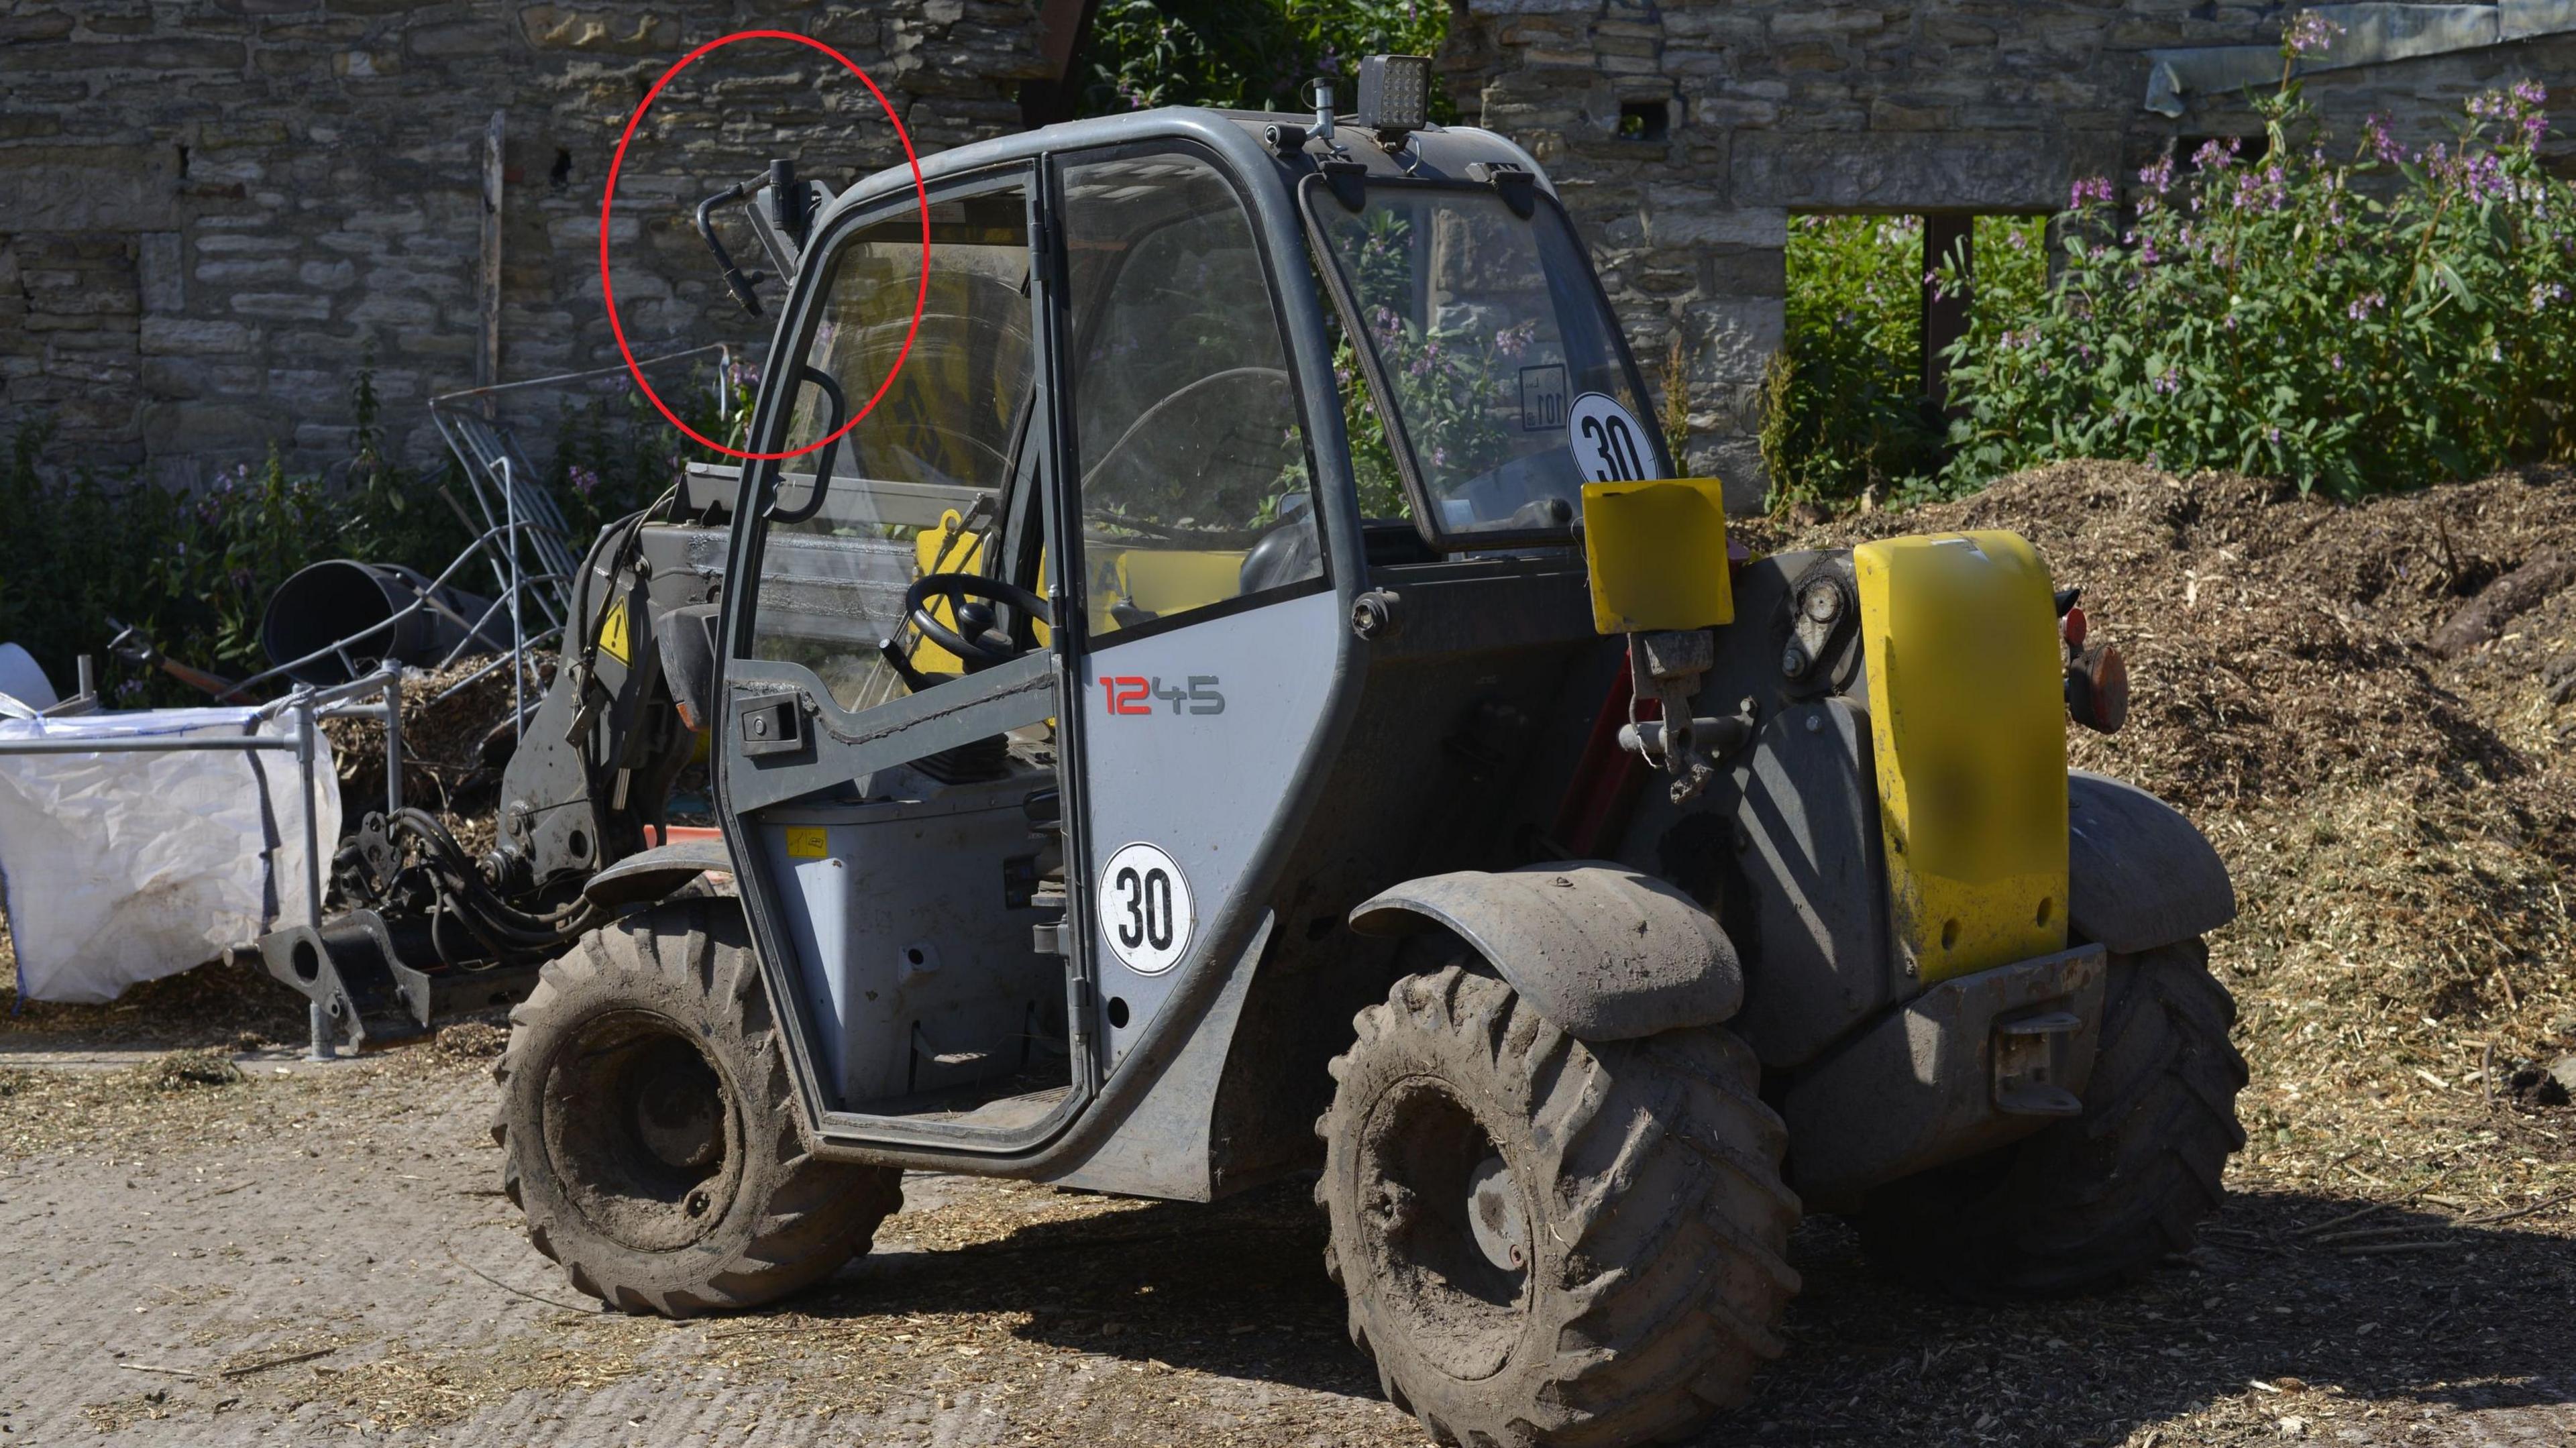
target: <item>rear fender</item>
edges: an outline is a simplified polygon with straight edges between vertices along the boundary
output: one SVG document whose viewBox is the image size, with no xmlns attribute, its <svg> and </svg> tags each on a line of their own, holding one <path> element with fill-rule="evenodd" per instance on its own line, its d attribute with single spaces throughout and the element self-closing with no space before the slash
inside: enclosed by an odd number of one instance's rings
<svg viewBox="0 0 2576 1448">
<path fill-rule="evenodd" d="M 2154 796 L 2124 782 L 2084 771 L 2069 771 L 2068 780 L 2069 824 L 2069 923 L 2075 933 L 2116 953 L 2131 954 L 2206 934 L 2236 918 L 2236 903 L 2228 873 L 2216 851 L 2187 819 Z"/>
<path fill-rule="evenodd" d="M 1594 1041 L 1632 1039 L 1675 1028 L 1716 1024 L 1732 1017 L 1742 1002 L 1742 973 L 1734 948 L 1714 918 L 1675 887 L 1611 861 L 1571 861 L 1496 873 L 1461 871 L 1413 880 L 1360 904 L 1350 918 L 1354 930 L 1387 937 L 1443 928 L 1456 934 L 1544 1017 L 1579 1040 Z"/>
</svg>

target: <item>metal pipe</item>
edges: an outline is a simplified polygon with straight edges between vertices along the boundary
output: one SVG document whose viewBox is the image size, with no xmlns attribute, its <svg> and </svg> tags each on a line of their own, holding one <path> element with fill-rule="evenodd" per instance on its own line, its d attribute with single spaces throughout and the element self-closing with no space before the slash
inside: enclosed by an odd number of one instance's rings
<svg viewBox="0 0 2576 1448">
<path fill-rule="evenodd" d="M 260 737 L 172 738 L 144 736 L 129 738 L 91 739 L 50 739 L 0 740 L 0 754 L 67 754 L 148 752 L 178 752 L 292 750 L 295 746 L 292 740 Z"/>
<path fill-rule="evenodd" d="M 305 687 L 296 691 L 298 727 L 296 737 L 297 757 L 303 786 L 305 857 L 309 928 L 318 931 L 322 922 L 324 902 L 318 828 L 318 794 L 315 775 L 315 739 L 317 728 L 311 689 Z M 330 1037 L 327 1014 L 317 1002 L 310 1007 L 310 1057 L 316 1061 L 336 1058 L 336 1044 Z"/>
<path fill-rule="evenodd" d="M 398 670 L 388 670 L 384 677 L 384 725 L 386 738 L 387 812 L 389 817 L 403 808 L 402 771 L 402 677 Z"/>
<path fill-rule="evenodd" d="M 448 404 L 540 387 L 559 387 L 580 382 L 629 375 L 627 367 L 621 365 L 577 373 L 557 375 L 485 386 L 437 395 L 429 400 L 434 411 Z M 708 344 L 703 346 L 644 359 L 634 364 L 638 368 L 649 368 L 668 362 L 690 358 L 712 351 L 725 351 L 725 344 Z"/>
<path fill-rule="evenodd" d="M 514 745 L 524 739 L 525 637 L 521 609 L 522 586 L 520 572 L 516 508 L 517 496 L 510 459 L 500 459 L 499 468 L 509 531 L 508 542 L 509 603 L 512 645 L 513 723 Z"/>
</svg>

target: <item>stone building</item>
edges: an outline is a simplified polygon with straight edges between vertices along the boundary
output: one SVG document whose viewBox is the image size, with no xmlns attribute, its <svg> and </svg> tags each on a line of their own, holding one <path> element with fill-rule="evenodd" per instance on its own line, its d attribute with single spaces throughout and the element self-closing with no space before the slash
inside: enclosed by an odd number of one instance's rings
<svg viewBox="0 0 2576 1448">
<path fill-rule="evenodd" d="M 413 461 L 439 455 L 424 400 L 457 387 L 616 363 L 597 278 L 598 199 L 614 146 L 643 91 L 681 53 L 731 31 L 768 27 L 813 34 L 869 70 L 925 152 L 1022 126 L 1022 92 L 1064 72 L 1067 7 L 1022 0 L 878 0 L 835 6 L 756 0 L 721 5 L 402 3 L 398 0 L 15 0 L 0 9 L 0 435 L 34 415 L 56 420 L 51 458 L 188 485 L 281 441 L 299 467 L 347 455 L 353 372 L 368 357 L 396 448 Z M 702 194 L 786 154 L 836 185 L 901 158 L 873 98 L 827 57 L 778 40 L 719 49 L 675 81 L 638 136 L 619 185 L 617 278 L 621 316 L 639 351 L 758 332 L 724 297 L 685 211 Z M 497 172 L 498 228 L 486 236 L 486 172 Z M 498 117 L 498 166 L 486 145 Z"/>
<path fill-rule="evenodd" d="M 2242 87 L 2278 81 L 2282 28 L 2299 6 L 2198 0 L 1459 0 L 1442 66 L 1467 118 L 1518 137 L 1548 168 L 1589 240 L 1648 371 L 1680 333 L 1691 379 L 1692 466 L 1728 479 L 1734 507 L 1758 502 L 1762 485 L 1753 439 L 1763 368 L 1783 340 L 1786 240 L 1791 216 L 1804 212 L 1923 214 L 1936 244 L 1974 213 L 2042 214 L 2064 209 L 2074 180 L 2103 174 L 2122 184 L 2178 139 L 2260 134 Z M 2418 144 L 2446 137 L 2467 96 L 2529 77 L 2561 93 L 2576 87 L 2576 0 L 2504 0 L 2500 3 L 2317 5 L 2344 33 L 2302 66 L 2307 94 L 2341 136 L 2375 112 Z M 2563 132 L 2552 144 L 2555 165 L 2576 161 Z"/>
<path fill-rule="evenodd" d="M 596 275 L 598 191 L 626 116 L 672 58 L 729 31 L 772 26 L 818 36 L 871 71 L 926 151 L 1063 112 L 1086 0 L 519 4 L 492 0 L 16 0 L 0 12 L 0 435 L 34 415 L 56 420 L 55 457 L 187 485 L 282 441 L 299 467 L 346 456 L 352 375 L 367 357 L 401 456 L 435 458 L 425 398 L 458 387 L 616 363 Z M 1781 343 L 1788 220 L 1807 210 L 1924 214 L 1936 239 L 1973 214 L 2056 211 L 2078 176 L 2126 177 L 2177 139 L 2253 131 L 2237 88 L 2275 74 L 2287 6 L 2211 0 L 1455 0 L 1444 69 L 1467 117 L 1522 139 L 1549 167 L 1591 242 L 1650 374 L 1678 333 L 1688 359 L 1693 465 L 1739 483 L 1738 508 L 1759 500 L 1754 410 L 1765 362 Z M 690 201 L 782 154 L 837 185 L 900 157 L 872 99 L 826 58 L 784 42 L 749 42 L 714 52 L 678 80 L 641 132 L 620 181 L 619 311 L 639 350 L 764 333 L 732 309 L 686 219 Z M 2310 92 L 2339 129 L 2376 110 L 2430 139 L 2469 93 L 2522 77 L 2576 84 L 2576 0 L 2323 6 L 2347 33 L 2313 64 Z"/>
</svg>

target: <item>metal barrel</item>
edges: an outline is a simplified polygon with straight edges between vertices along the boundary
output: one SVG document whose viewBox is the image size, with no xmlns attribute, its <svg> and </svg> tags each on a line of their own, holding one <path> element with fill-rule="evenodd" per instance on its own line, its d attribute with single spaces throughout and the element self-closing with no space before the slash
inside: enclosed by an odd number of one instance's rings
<svg viewBox="0 0 2576 1448">
<path fill-rule="evenodd" d="M 433 589 L 423 574 L 399 565 L 328 559 L 302 569 L 275 590 L 262 618 L 260 641 L 273 666 L 297 665 L 287 672 L 298 683 L 321 686 L 347 682 L 386 660 L 425 666 L 441 663 L 473 634 L 476 651 L 505 652 L 510 648 L 506 617 L 496 614 L 489 599 L 451 586 Z"/>
</svg>

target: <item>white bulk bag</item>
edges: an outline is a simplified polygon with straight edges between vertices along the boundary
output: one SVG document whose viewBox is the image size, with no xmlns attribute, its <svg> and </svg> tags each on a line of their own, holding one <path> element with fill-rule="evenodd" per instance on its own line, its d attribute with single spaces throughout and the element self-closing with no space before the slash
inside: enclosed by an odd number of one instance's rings
<svg viewBox="0 0 2576 1448">
<path fill-rule="evenodd" d="M 308 921 L 302 775 L 291 750 L 10 754 L 12 740 L 262 734 L 292 740 L 299 724 L 292 715 L 260 722 L 252 707 L 143 711 L 42 719 L 0 717 L 0 880 L 16 954 L 20 995 L 26 999 L 94 1003 L 112 1000 L 131 984 L 184 970 L 282 924 Z M 314 771 L 324 870 L 340 832 L 340 803 L 328 741 L 317 732 Z"/>
</svg>

